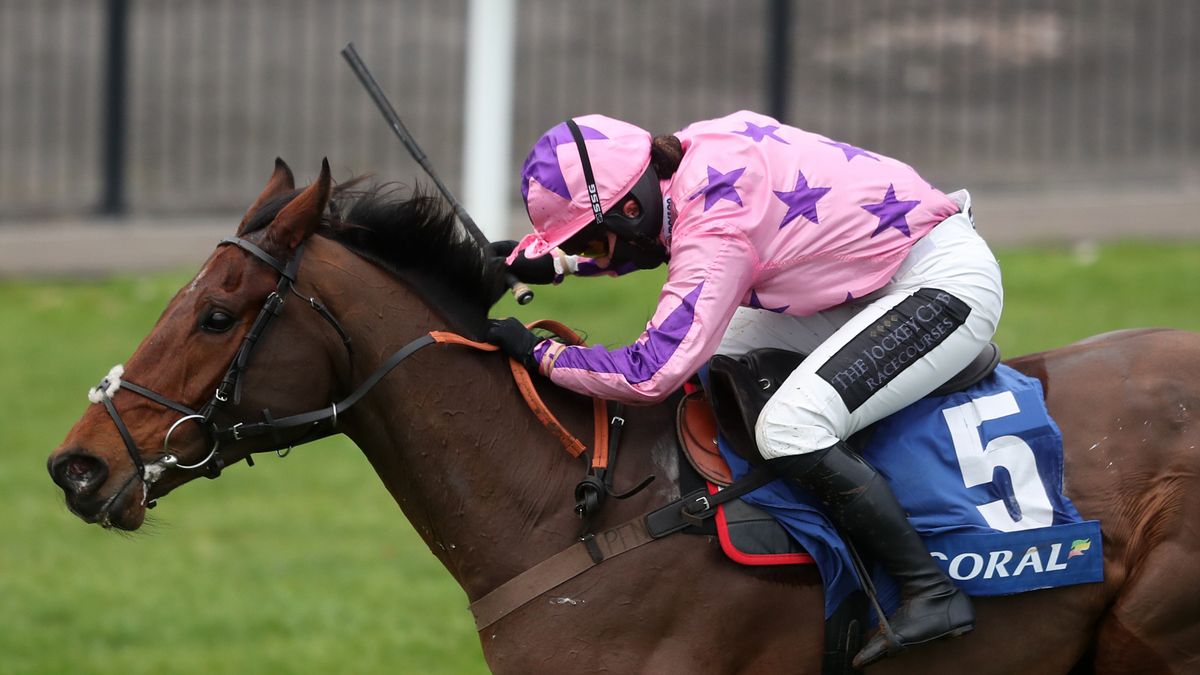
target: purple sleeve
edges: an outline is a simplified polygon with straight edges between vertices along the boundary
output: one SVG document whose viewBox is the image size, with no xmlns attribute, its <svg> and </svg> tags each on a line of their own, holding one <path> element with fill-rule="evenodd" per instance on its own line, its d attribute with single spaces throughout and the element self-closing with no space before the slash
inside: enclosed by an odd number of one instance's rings
<svg viewBox="0 0 1200 675">
<path fill-rule="evenodd" d="M 668 274 L 656 311 L 643 334 L 632 345 L 611 349 L 602 346 L 562 348 L 552 359 L 542 359 L 542 369 L 556 384 L 578 392 L 633 403 L 648 403 L 660 400 L 678 389 L 714 352 L 735 310 L 750 288 L 756 259 L 748 241 L 736 231 L 711 228 L 706 231 L 689 233 L 687 240 L 676 241 Z"/>
</svg>

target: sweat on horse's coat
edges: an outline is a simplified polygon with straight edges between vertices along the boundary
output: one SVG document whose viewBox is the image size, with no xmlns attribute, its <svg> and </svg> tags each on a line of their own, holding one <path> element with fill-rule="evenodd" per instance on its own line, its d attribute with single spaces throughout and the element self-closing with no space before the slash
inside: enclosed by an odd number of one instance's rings
<svg viewBox="0 0 1200 675">
<path fill-rule="evenodd" d="M 872 667 L 869 672 L 933 674 L 1188 672 L 1200 659 L 1200 531 L 1200 471 L 1193 411 L 1200 403 L 1200 335 L 1152 329 L 1104 335 L 1064 348 L 1009 360 L 1009 365 L 1040 380 L 1065 442 L 1066 492 L 1084 516 L 1104 522 L 1105 582 L 976 601 L 979 625 L 971 636 L 925 645 Z M 502 358 L 447 345 L 424 350 L 392 373 L 339 422 L 339 429 L 358 445 L 428 547 L 473 601 L 571 543 L 579 530 L 571 490 L 585 469 L 530 417 Z M 329 217 L 311 185 L 299 207 L 289 171 L 278 170 L 250 215 L 259 229 L 239 231 L 284 261 L 305 241 L 296 288 L 322 301 L 355 341 L 350 360 L 339 335 L 303 304 L 288 302 L 246 368 L 242 404 L 221 411 L 222 422 L 260 419 L 265 408 L 275 417 L 322 408 L 355 386 L 396 348 L 431 330 L 449 329 L 479 337 L 489 304 L 503 293 L 503 278 L 475 246 L 455 234 L 451 213 L 435 201 L 371 195 Z M 750 673 L 819 673 L 822 652 L 820 583 L 814 570 L 748 570 L 725 559 L 714 537 L 667 537 L 600 565 L 504 618 L 479 636 L 488 666 L 499 673 L 627 672 Z M 131 380 L 195 407 L 209 399 L 278 275 L 237 247 L 215 250 L 194 293 L 177 294 L 149 335 L 125 364 Z M 104 510 L 115 528 L 137 529 L 146 514 L 133 464 L 104 409 L 90 405 L 48 463 L 73 512 L 94 523 Z M 626 476 L 660 475 L 651 488 L 626 501 L 610 502 L 595 527 L 609 527 L 664 503 L 673 483 L 664 477 L 673 406 L 629 408 L 619 471 Z M 153 460 L 177 414 L 118 391 L 114 397 L 145 460 Z M 591 402 L 548 386 L 540 393 L 577 436 L 592 425 Z M 204 333 L 197 321 L 210 302 L 215 302 L 237 320 L 224 334 Z M 186 425 L 171 444 L 193 462 L 209 449 L 196 425 Z M 201 474 L 172 469 L 153 485 L 148 498 L 157 499 Z M 260 439 L 221 447 L 230 464 L 270 444 Z M 1119 416 L 1151 424 L 1121 425 Z M 548 602 L 566 596 L 580 604 Z M 722 595 L 695 595 L 719 587 Z"/>
</svg>

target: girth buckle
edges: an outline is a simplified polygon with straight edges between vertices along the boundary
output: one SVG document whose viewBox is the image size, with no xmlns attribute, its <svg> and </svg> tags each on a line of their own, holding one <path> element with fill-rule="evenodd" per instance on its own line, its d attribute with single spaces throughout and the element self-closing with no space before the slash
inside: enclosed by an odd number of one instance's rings
<svg viewBox="0 0 1200 675">
<path fill-rule="evenodd" d="M 701 526 L 705 520 L 713 515 L 714 511 L 707 496 L 702 495 L 683 505 L 679 512 L 682 520 L 693 526 Z"/>
</svg>

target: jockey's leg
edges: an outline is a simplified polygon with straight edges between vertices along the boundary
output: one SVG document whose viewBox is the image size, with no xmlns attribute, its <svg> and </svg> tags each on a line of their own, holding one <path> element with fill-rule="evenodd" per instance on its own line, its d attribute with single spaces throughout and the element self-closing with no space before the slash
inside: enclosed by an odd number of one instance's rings
<svg viewBox="0 0 1200 675">
<path fill-rule="evenodd" d="M 947 220 L 920 242 L 891 283 L 875 294 L 853 316 L 821 343 L 780 388 L 761 413 L 756 430 L 760 452 L 768 459 L 808 455 L 793 479 L 824 503 L 831 518 L 862 551 L 883 565 L 901 586 L 902 605 L 891 619 L 899 644 L 889 644 L 884 636 L 875 636 L 856 657 L 855 666 L 866 665 L 903 647 L 970 630 L 974 619 L 970 603 L 934 562 L 882 478 L 843 444 L 853 433 L 927 395 L 968 364 L 993 336 L 1002 303 L 998 265 L 964 215 Z"/>
<path fill-rule="evenodd" d="M 931 556 L 883 478 L 843 443 L 803 456 L 802 467 L 789 466 L 789 477 L 821 502 L 828 517 L 865 557 L 881 564 L 901 588 L 901 607 L 888 619 L 897 640 L 893 644 L 882 634 L 875 636 L 854 658 L 854 667 L 863 667 L 881 658 L 897 653 L 904 648 L 946 636 L 961 635 L 974 627 L 974 613 L 969 598 L 952 583 Z"/>
</svg>

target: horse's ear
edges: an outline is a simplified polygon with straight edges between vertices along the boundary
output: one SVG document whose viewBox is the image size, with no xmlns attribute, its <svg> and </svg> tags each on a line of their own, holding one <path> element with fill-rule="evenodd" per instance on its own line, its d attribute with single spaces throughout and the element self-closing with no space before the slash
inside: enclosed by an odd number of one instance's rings
<svg viewBox="0 0 1200 675">
<path fill-rule="evenodd" d="M 263 242 L 263 248 L 283 257 L 302 243 L 317 229 L 321 222 L 330 198 L 332 182 L 330 169 L 327 159 L 323 159 L 321 171 L 318 179 L 297 196 L 279 213 L 268 227 Z"/>
<path fill-rule="evenodd" d="M 261 207 L 272 199 L 280 195 L 295 190 L 294 177 L 292 171 L 282 159 L 277 157 L 275 161 L 275 167 L 271 177 L 263 190 L 246 212 L 237 230 L 237 235 L 242 236 L 251 216 Z"/>
</svg>

